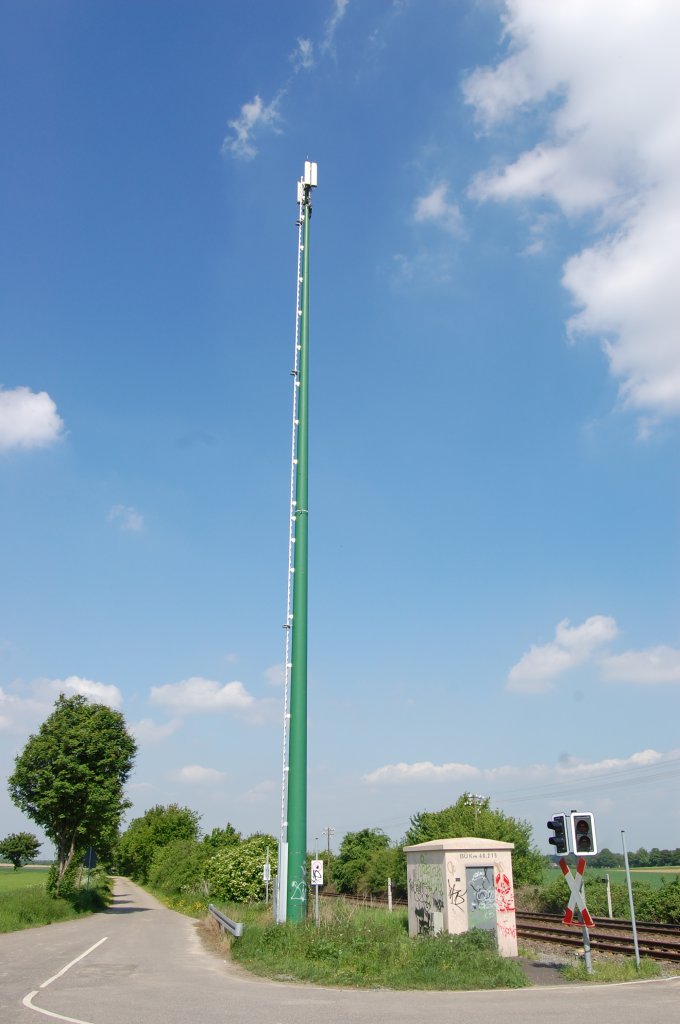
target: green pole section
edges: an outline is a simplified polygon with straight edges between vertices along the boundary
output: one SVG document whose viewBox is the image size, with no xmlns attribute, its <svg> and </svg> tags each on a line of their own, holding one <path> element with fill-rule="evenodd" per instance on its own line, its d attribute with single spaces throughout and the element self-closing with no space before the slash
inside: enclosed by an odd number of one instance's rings
<svg viewBox="0 0 680 1024">
<path fill-rule="evenodd" d="M 291 674 L 287 833 L 288 843 L 287 921 L 298 922 L 305 920 L 307 905 L 306 851 L 307 814 L 307 629 L 308 607 L 308 437 L 309 243 L 311 208 L 311 187 L 305 184 L 302 208 L 302 227 L 303 247 L 299 341 L 300 347 L 297 384 L 299 390 L 295 505 L 295 535 L 291 661 Z"/>
</svg>

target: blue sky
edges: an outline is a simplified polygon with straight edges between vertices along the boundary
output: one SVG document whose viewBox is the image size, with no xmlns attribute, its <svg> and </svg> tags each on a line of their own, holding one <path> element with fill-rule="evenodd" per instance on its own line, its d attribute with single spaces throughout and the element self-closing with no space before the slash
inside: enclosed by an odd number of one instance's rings
<svg viewBox="0 0 680 1024">
<path fill-rule="evenodd" d="M 600 842 L 619 850 L 622 828 L 630 847 L 679 845 L 680 671 L 677 444 L 680 407 L 680 247 L 678 6 L 669 0 L 552 0 L 335 0 L 229 3 L 206 0 L 0 0 L 2 6 L 0 424 L 2 583 L 0 590 L 0 773 L 3 777 L 60 692 L 81 692 L 120 708 L 139 739 L 132 814 L 172 800 L 199 810 L 206 830 L 230 820 L 244 832 L 279 829 L 291 392 L 297 235 L 296 183 L 306 158 L 319 162 L 311 242 L 311 348 L 309 845 L 330 824 L 337 836 L 370 824 L 399 839 L 415 811 L 445 807 L 466 790 L 490 796 L 495 807 L 533 822 L 537 844 L 547 851 L 545 821 L 555 811 L 574 808 L 596 812 Z M 1 792 L 0 833 L 30 827 Z"/>
</svg>

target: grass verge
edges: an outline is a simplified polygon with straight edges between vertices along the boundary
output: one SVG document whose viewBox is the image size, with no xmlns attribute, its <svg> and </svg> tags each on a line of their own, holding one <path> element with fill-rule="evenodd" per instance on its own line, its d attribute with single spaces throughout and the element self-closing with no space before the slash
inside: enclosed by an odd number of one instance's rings
<svg viewBox="0 0 680 1024">
<path fill-rule="evenodd" d="M 255 905 L 224 905 L 225 914 L 245 924 L 244 936 L 238 940 L 228 939 L 232 959 L 256 974 L 278 980 L 295 980 L 333 986 L 364 988 L 463 990 L 524 987 L 529 984 L 519 965 L 497 955 L 494 935 L 476 930 L 457 936 L 442 935 L 435 938 L 409 939 L 405 910 L 391 914 L 343 905 L 323 908 L 319 929 L 312 923 L 280 926 L 273 923 L 271 909 Z"/>
<path fill-rule="evenodd" d="M 593 974 L 588 973 L 583 961 L 576 965 L 566 965 L 563 971 L 565 978 L 571 981 L 602 983 L 616 983 L 661 977 L 663 972 L 659 963 L 647 958 L 642 958 L 640 962 L 640 968 L 638 972 L 634 959 L 628 959 L 622 962 L 602 962 L 593 964 Z"/>
</svg>

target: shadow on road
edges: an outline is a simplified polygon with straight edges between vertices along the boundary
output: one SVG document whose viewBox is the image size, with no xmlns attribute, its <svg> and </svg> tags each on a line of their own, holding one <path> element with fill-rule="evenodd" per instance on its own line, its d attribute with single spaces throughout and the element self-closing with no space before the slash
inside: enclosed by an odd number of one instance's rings
<svg viewBox="0 0 680 1024">
<path fill-rule="evenodd" d="M 139 912 L 146 912 L 152 908 L 142 907 L 134 903 L 133 899 L 125 899 L 130 894 L 124 893 L 119 893 L 113 896 L 112 902 L 105 912 L 108 914 L 129 914 Z"/>
<path fill-rule="evenodd" d="M 106 914 L 130 914 L 140 912 L 147 912 L 152 909 L 150 908 L 135 906 L 113 906 L 108 908 L 103 912 Z"/>
</svg>

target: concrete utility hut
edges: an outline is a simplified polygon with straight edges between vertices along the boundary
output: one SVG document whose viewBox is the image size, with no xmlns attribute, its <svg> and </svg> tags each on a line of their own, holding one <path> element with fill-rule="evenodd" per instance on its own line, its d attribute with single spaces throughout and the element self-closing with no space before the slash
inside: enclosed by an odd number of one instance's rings
<svg viewBox="0 0 680 1024">
<path fill-rule="evenodd" d="M 405 847 L 407 863 L 409 935 L 435 934 L 444 931 L 455 935 L 475 927 L 496 932 L 499 954 L 509 957 L 517 956 L 515 908 L 511 853 L 515 844 L 480 838 L 467 837 L 436 840 Z"/>
</svg>

